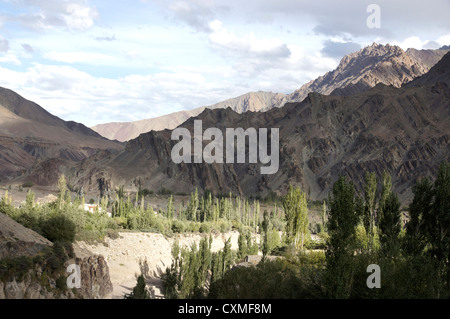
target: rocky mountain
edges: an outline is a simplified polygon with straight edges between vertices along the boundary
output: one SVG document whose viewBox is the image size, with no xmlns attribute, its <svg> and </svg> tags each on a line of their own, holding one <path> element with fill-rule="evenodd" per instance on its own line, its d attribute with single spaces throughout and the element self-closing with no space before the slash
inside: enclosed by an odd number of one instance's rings
<svg viewBox="0 0 450 319">
<path fill-rule="evenodd" d="M 57 166 L 49 170 L 43 170 L 39 173 L 35 166 L 50 165 L 64 161 L 80 161 L 101 150 L 120 150 L 123 146 L 120 142 L 108 140 L 89 128 L 79 123 L 65 121 L 51 114 L 35 103 L 27 100 L 11 90 L 0 88 L 0 182 L 5 182 L 18 176 L 25 175 L 33 168 L 35 172 L 34 182 L 44 185 L 54 183 L 54 174 L 57 179 Z"/>
<path fill-rule="evenodd" d="M 406 52 L 398 46 L 386 44 L 384 45 L 375 43 L 370 46 L 364 48 L 357 52 L 346 55 L 340 62 L 337 68 L 314 80 L 304 85 L 288 97 L 292 101 L 301 101 L 311 92 L 316 92 L 327 95 L 331 94 L 336 95 L 345 95 L 358 93 L 373 87 L 380 83 L 396 87 L 400 87 L 404 84 L 425 73 L 443 57 L 447 50 L 424 50 L 408 49 Z"/>
<path fill-rule="evenodd" d="M 74 256 L 65 263 L 64 269 L 70 264 L 76 264 L 80 267 L 81 287 L 76 289 L 75 293 L 70 289 L 60 289 L 57 283 L 60 273 L 55 271 L 52 263 L 48 254 L 54 244 L 35 232 L 19 224 L 1 212 L 0 214 L 0 299 L 58 299 L 75 298 L 92 299 L 105 298 L 112 290 L 112 285 L 109 275 L 109 269 L 103 256 L 94 254 L 74 243 Z M 66 277 L 70 275 L 67 272 Z"/>
<path fill-rule="evenodd" d="M 283 192 L 290 183 L 301 185 L 316 200 L 327 196 L 331 186 L 341 173 L 348 176 L 361 188 L 365 171 L 374 171 L 380 177 L 383 171 L 391 173 L 394 187 L 404 202 L 411 197 L 411 186 L 422 176 L 434 176 L 441 161 L 450 159 L 450 128 L 448 124 L 450 119 L 450 70 L 450 52 L 425 75 L 409 84 L 402 87 L 387 86 L 381 83 L 369 90 L 348 96 L 326 95 L 310 92 L 302 102 L 287 103 L 283 108 L 274 108 L 266 112 L 248 112 L 240 114 L 230 109 L 206 109 L 196 117 L 191 118 L 180 126 L 186 128 L 193 134 L 194 120 L 199 119 L 203 120 L 203 129 L 215 126 L 224 132 L 225 128 L 279 128 L 280 142 L 280 167 L 276 174 L 260 175 L 260 164 L 238 164 L 174 163 L 171 158 L 171 151 L 175 143 L 171 138 L 171 130 L 152 131 L 128 142 L 126 148 L 118 154 L 97 159 L 95 163 L 88 160 L 78 166 L 73 182 L 94 189 L 98 187 L 98 180 L 109 190 L 124 184 L 131 191 L 139 186 L 155 190 L 163 186 L 174 191 L 187 192 L 196 188 L 209 189 L 216 193 L 229 193 L 264 196 L 270 191 Z"/>
<path fill-rule="evenodd" d="M 173 129 L 191 117 L 198 115 L 207 108 L 211 109 L 224 108 L 230 108 L 236 112 L 241 113 L 248 111 L 265 111 L 274 107 L 278 107 L 287 101 L 287 95 L 281 93 L 261 92 L 251 92 L 238 97 L 229 99 L 210 106 L 197 108 L 190 110 L 177 112 L 155 118 L 131 122 L 120 122 L 101 124 L 92 127 L 92 129 L 108 139 L 115 139 L 119 141 L 127 141 L 137 137 L 142 133 L 148 132 L 152 130 L 158 131 L 166 129 Z"/>
<path fill-rule="evenodd" d="M 239 113 L 250 111 L 266 111 L 274 107 L 282 107 L 287 102 L 300 102 L 311 92 L 316 92 L 327 95 L 346 95 L 358 93 L 371 88 L 380 83 L 398 87 L 427 72 L 431 67 L 437 63 L 448 50 L 444 47 L 438 50 L 423 50 L 409 49 L 405 52 L 400 47 L 392 45 L 383 45 L 374 43 L 374 44 L 344 57 L 336 69 L 304 85 L 293 93 L 289 94 L 266 92 L 253 92 L 206 107 L 202 107 L 187 111 L 178 112 L 155 118 L 132 122 L 106 123 L 91 128 L 106 138 L 127 141 L 137 137 L 141 134 L 153 130 L 173 129 L 182 123 L 190 117 L 199 115 L 204 109 L 229 108 Z"/>
</svg>

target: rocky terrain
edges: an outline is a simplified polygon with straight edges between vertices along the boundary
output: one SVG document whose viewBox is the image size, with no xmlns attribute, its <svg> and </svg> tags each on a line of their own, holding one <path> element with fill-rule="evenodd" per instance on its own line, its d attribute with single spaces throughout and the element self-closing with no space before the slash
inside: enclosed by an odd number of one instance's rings
<svg viewBox="0 0 450 319">
<path fill-rule="evenodd" d="M 315 92 L 327 95 L 331 94 L 342 95 L 355 94 L 371 88 L 380 83 L 399 87 L 415 78 L 424 74 L 448 52 L 447 48 L 436 50 L 423 50 L 409 49 L 405 52 L 400 47 L 392 45 L 383 45 L 374 43 L 374 44 L 359 51 L 344 56 L 336 69 L 306 84 L 291 94 L 287 94 L 267 92 L 253 92 L 206 107 L 202 107 L 187 111 L 178 112 L 152 119 L 148 119 L 132 122 L 109 123 L 97 125 L 91 128 L 106 138 L 126 141 L 136 138 L 141 134 L 153 130 L 157 131 L 167 129 L 173 129 L 191 117 L 198 115 L 206 109 L 229 108 L 238 113 L 250 111 L 266 111 L 275 107 L 281 107 L 288 102 L 300 102 L 307 97 L 308 93 Z"/>
<path fill-rule="evenodd" d="M 97 159 L 95 163 L 88 160 L 79 165 L 72 183 L 79 183 L 88 189 L 98 187 L 98 179 L 110 189 L 123 185 L 134 191 L 139 186 L 156 190 L 163 186 L 174 191 L 192 191 L 196 188 L 209 189 L 216 193 L 232 193 L 248 195 L 266 194 L 270 191 L 283 192 L 289 183 L 297 184 L 309 192 L 313 199 L 321 199 L 327 196 L 331 186 L 340 174 L 349 176 L 355 183 L 357 187 L 361 187 L 364 171 L 373 171 L 380 177 L 384 170 L 392 175 L 394 187 L 403 202 L 411 198 L 411 186 L 422 176 L 434 176 L 441 161 L 449 159 L 449 104 L 450 63 L 448 54 L 426 74 L 404 87 L 399 88 L 380 84 L 369 90 L 348 96 L 326 95 L 311 92 L 302 102 L 286 104 L 283 108 L 275 108 L 265 112 L 247 112 L 240 115 L 229 108 L 212 110 L 206 109 L 197 117 L 190 119 L 181 125 L 193 133 L 193 123 L 196 118 L 203 120 L 203 128 L 216 127 L 222 130 L 232 127 L 280 128 L 280 169 L 274 175 L 260 175 L 259 164 L 174 164 L 171 158 L 171 150 L 175 142 L 171 140 L 171 130 L 143 134 L 127 143 L 126 149 L 117 154 Z"/>
<path fill-rule="evenodd" d="M 103 256 L 91 252 L 74 244 L 75 256 L 67 261 L 65 265 L 76 264 L 80 266 L 81 276 L 81 286 L 75 294 L 72 290 L 62 290 L 57 288 L 57 275 L 51 272 L 46 265 L 39 263 L 33 263 L 26 269 L 16 269 L 11 276 L 6 276 L 1 272 L 0 287 L 0 299 L 62 299 L 73 298 L 94 299 L 105 298 L 112 290 L 108 266 Z M 37 256 L 45 256 L 45 251 L 51 249 L 52 243 L 37 233 L 19 224 L 4 214 L 0 212 L 0 262 L 10 261 L 19 260 L 16 267 L 23 267 L 23 260 L 17 258 L 24 257 L 30 259 Z M 6 271 L 12 271 L 11 266 Z"/>
<path fill-rule="evenodd" d="M 38 105 L 27 100 L 11 90 L 0 88 L 0 184 L 21 176 L 26 177 L 32 169 L 35 174 L 29 177 L 29 181 L 43 185 L 52 185 L 61 171 L 60 167 L 70 166 L 72 162 L 78 162 L 94 154 L 100 150 L 118 151 L 124 147 L 121 143 L 110 141 L 80 123 L 64 121 L 46 111 Z"/>
<path fill-rule="evenodd" d="M 260 92 L 253 92 L 206 107 L 195 108 L 195 109 L 173 113 L 159 117 L 132 122 L 124 122 L 100 124 L 91 128 L 108 139 L 114 139 L 124 142 L 137 137 L 142 133 L 148 132 L 152 130 L 158 131 L 166 129 L 174 129 L 191 117 L 197 116 L 206 109 L 230 108 L 236 112 L 241 113 L 249 111 L 265 111 L 275 107 L 281 107 L 287 100 L 288 96 L 282 93 Z"/>
</svg>

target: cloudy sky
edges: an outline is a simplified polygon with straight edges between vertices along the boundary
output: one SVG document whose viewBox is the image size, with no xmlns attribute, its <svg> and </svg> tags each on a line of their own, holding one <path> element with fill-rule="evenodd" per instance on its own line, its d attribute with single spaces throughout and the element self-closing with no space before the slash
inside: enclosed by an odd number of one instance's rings
<svg viewBox="0 0 450 319">
<path fill-rule="evenodd" d="M 450 44 L 450 0 L 340 0 L 188 0 L 0 0 L 0 86 L 14 90 L 26 98 L 35 101 L 50 112 L 66 120 L 74 120 L 90 126 L 100 123 L 119 121 L 130 121 L 154 117 L 185 109 L 209 105 L 249 92 L 260 91 L 291 93 L 303 84 L 336 67 L 341 57 L 374 42 L 396 44 L 404 48 L 436 48 Z M 380 7 L 380 28 L 368 28 L 367 21 L 373 12 L 366 10 L 371 3 Z"/>
</svg>

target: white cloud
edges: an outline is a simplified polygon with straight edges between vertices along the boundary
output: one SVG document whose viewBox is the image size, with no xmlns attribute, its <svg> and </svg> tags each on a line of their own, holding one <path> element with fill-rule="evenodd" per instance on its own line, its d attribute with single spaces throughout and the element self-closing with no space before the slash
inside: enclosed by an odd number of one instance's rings
<svg viewBox="0 0 450 319">
<path fill-rule="evenodd" d="M 1 35 L 0 38 L 0 53 L 4 53 L 8 52 L 9 48 L 9 42 L 6 38 L 5 40 Z"/>
<path fill-rule="evenodd" d="M 131 75 L 115 79 L 96 77 L 70 66 L 64 66 L 35 64 L 24 72 L 14 71 L 0 67 L 0 86 L 9 88 L 29 99 L 39 104 L 50 112 L 66 120 L 74 120 L 90 126 L 103 122 L 136 120 L 158 116 L 172 112 L 212 104 L 230 97 L 229 94 L 238 93 L 235 88 L 229 88 L 229 83 L 208 82 L 206 78 L 198 72 L 183 71 L 176 73 L 165 72 L 145 75 Z"/>
<path fill-rule="evenodd" d="M 8 64 L 12 64 L 18 66 L 19 66 L 22 64 L 20 60 L 19 60 L 17 56 L 11 53 L 8 53 L 0 57 L 0 62 L 3 63 Z"/>
<path fill-rule="evenodd" d="M 107 55 L 100 53 L 78 52 L 57 52 L 53 51 L 44 54 L 44 58 L 55 61 L 67 63 L 71 64 L 76 63 L 84 63 L 98 65 L 111 63 L 113 60 L 113 58 Z"/>
<path fill-rule="evenodd" d="M 260 58 L 268 58 L 272 59 L 285 58 L 289 58 L 290 52 L 286 44 L 275 38 L 257 39 L 253 32 L 251 32 L 242 36 L 238 36 L 224 28 L 222 22 L 218 20 L 215 20 L 209 24 L 213 32 L 209 35 L 209 39 L 212 45 L 222 50 L 227 54 L 242 56 L 248 56 Z"/>
<path fill-rule="evenodd" d="M 67 25 L 69 29 L 74 30 L 84 30 L 92 27 L 94 23 L 94 19 L 98 17 L 98 12 L 94 9 L 87 6 L 74 3 L 67 5 L 66 12 L 68 13 L 63 15 Z"/>
<path fill-rule="evenodd" d="M 97 10 L 87 4 L 86 0 L 68 0 L 64 1 L 58 0 L 15 0 L 14 3 L 25 9 L 24 12 L 18 15 L 11 15 L 7 16 L 7 20 L 18 20 L 25 26 L 34 30 L 42 31 L 60 27 L 64 27 L 71 31 L 83 31 L 93 26 L 94 25 L 94 21 L 98 16 Z"/>
</svg>

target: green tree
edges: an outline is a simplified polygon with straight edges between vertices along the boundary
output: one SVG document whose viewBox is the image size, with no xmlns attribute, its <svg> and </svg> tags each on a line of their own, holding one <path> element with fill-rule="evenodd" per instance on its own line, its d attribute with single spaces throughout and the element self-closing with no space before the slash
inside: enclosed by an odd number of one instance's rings
<svg viewBox="0 0 450 319">
<path fill-rule="evenodd" d="M 263 216 L 263 220 L 261 225 L 262 231 L 262 237 L 263 241 L 262 248 L 263 258 L 269 254 L 270 253 L 269 242 L 269 231 L 270 225 L 269 214 L 265 209 Z"/>
<path fill-rule="evenodd" d="M 68 218 L 63 215 L 57 215 L 46 220 L 42 222 L 41 228 L 43 236 L 53 242 L 57 241 L 68 242 L 73 242 L 75 239 L 76 229 L 76 225 Z"/>
<path fill-rule="evenodd" d="M 167 207 L 167 214 L 166 214 L 168 219 L 173 219 L 174 217 L 174 213 L 175 211 L 173 201 L 173 195 L 170 195 Z"/>
<path fill-rule="evenodd" d="M 154 299 L 154 297 L 152 293 L 147 289 L 145 280 L 143 275 L 141 274 L 137 279 L 137 284 L 133 289 L 133 290 L 130 294 L 126 294 L 123 299 Z"/>
<path fill-rule="evenodd" d="M 332 190 L 332 195 L 329 201 L 329 216 L 327 226 L 329 237 L 327 241 L 326 254 L 326 284 L 328 289 L 329 297 L 336 298 L 347 298 L 350 296 L 354 273 L 354 243 L 356 239 L 356 229 L 360 219 L 357 208 L 353 183 L 347 182 L 342 175 L 334 184 Z"/>
<path fill-rule="evenodd" d="M 374 172 L 366 172 L 365 177 L 364 193 L 365 203 L 365 214 L 363 220 L 365 228 L 369 238 L 369 251 L 373 251 L 374 243 L 374 238 L 375 216 L 375 202 L 377 186 L 377 181 L 376 176 Z"/>
<path fill-rule="evenodd" d="M 61 209 L 62 209 L 65 203 L 67 196 L 68 189 L 67 188 L 67 182 L 64 174 L 61 174 L 58 181 L 58 195 L 57 200 L 58 208 Z"/>
<path fill-rule="evenodd" d="M 30 210 L 34 207 L 35 196 L 35 193 L 30 189 L 31 190 L 28 190 L 26 197 L 26 207 L 29 211 Z"/>
<path fill-rule="evenodd" d="M 246 237 L 242 230 L 239 232 L 238 243 L 238 251 L 237 256 L 241 261 L 247 254 L 247 244 Z"/>
<path fill-rule="evenodd" d="M 309 237 L 309 227 L 307 203 L 306 194 L 301 191 L 299 187 L 295 188 L 290 184 L 287 195 L 283 199 L 283 205 L 286 221 L 286 226 L 285 233 L 287 244 L 292 245 L 296 249 L 303 249 Z"/>
<path fill-rule="evenodd" d="M 394 256 L 398 251 L 399 235 L 401 230 L 400 209 L 400 203 L 398 198 L 395 193 L 390 193 L 383 202 L 382 209 L 379 220 L 380 238 L 381 248 L 385 255 Z"/>
<path fill-rule="evenodd" d="M 197 210 L 199 206 L 198 192 L 197 188 L 196 188 L 194 193 L 191 193 L 191 198 L 188 204 L 187 210 L 186 213 L 187 216 L 186 216 L 188 220 L 195 221 L 197 220 Z"/>
</svg>

